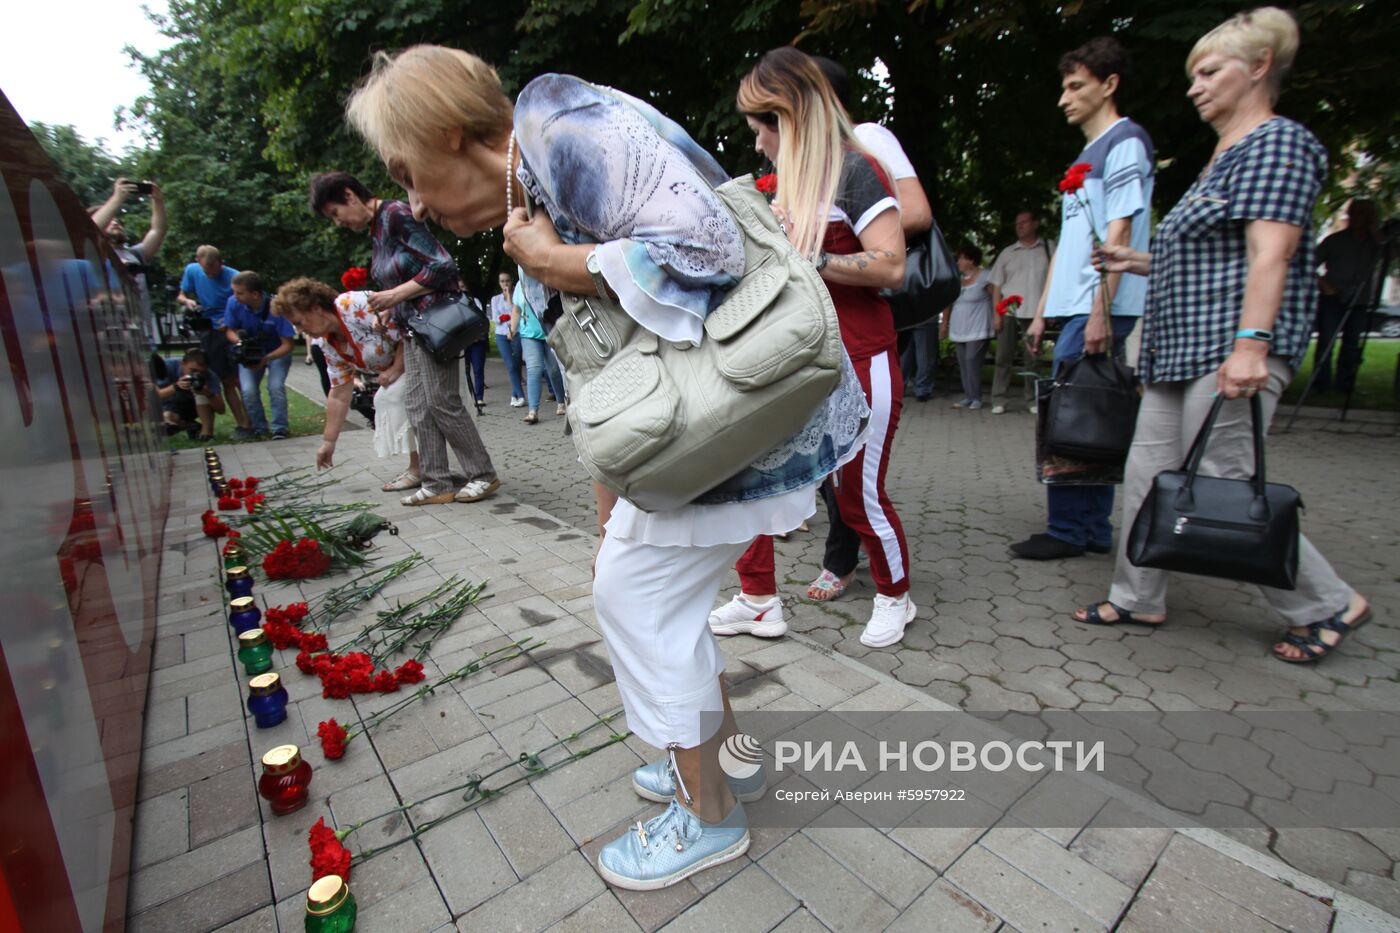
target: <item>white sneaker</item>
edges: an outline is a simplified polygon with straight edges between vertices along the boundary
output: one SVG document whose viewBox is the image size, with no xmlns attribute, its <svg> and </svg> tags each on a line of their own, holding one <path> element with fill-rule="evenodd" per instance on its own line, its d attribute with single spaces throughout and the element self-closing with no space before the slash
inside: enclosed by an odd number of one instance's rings
<svg viewBox="0 0 1400 933">
<path fill-rule="evenodd" d="M 522 407 L 526 404 L 526 400 L 521 397 L 512 397 L 510 403 L 510 407 Z"/>
<path fill-rule="evenodd" d="M 775 595 L 765 602 L 755 606 L 739 594 L 729 602 L 712 611 L 708 619 L 711 632 L 716 635 L 726 635 L 748 634 L 765 638 L 776 638 L 785 634 L 788 629 L 781 600 Z"/>
<path fill-rule="evenodd" d="M 564 416 L 566 413 L 566 407 L 564 403 L 558 403 L 556 409 L 556 416 Z"/>
<path fill-rule="evenodd" d="M 1006 407 L 1001 404 L 997 404 L 992 407 L 991 412 L 992 414 L 997 415 L 1005 413 Z"/>
<path fill-rule="evenodd" d="M 916 608 L 907 592 L 899 597 L 893 597 L 876 594 L 873 611 L 864 631 L 860 637 L 860 642 L 868 647 L 886 647 L 901 641 L 906 627 L 915 618 Z"/>
</svg>

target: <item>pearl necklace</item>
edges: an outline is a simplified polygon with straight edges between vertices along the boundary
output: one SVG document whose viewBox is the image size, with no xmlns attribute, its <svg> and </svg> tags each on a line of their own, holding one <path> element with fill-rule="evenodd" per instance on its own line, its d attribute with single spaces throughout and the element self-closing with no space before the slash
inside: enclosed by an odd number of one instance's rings
<svg viewBox="0 0 1400 933">
<path fill-rule="evenodd" d="M 513 214 L 513 196 L 512 173 L 516 140 L 514 130 L 509 137 L 505 174 L 507 219 Z"/>
</svg>

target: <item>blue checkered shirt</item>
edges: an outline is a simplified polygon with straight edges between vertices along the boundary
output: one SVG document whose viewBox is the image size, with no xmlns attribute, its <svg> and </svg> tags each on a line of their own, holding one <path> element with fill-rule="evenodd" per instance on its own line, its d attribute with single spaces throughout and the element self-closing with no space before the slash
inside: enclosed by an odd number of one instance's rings
<svg viewBox="0 0 1400 933">
<path fill-rule="evenodd" d="M 1326 150 L 1304 126 L 1284 117 L 1271 118 L 1218 156 L 1158 226 L 1151 246 L 1152 262 L 1138 375 L 1147 383 L 1194 380 L 1219 368 L 1232 350 L 1242 311 L 1248 265 L 1245 226 L 1252 220 L 1280 221 L 1302 228 L 1299 246 L 1288 268 L 1270 353 L 1288 359 L 1296 370 L 1305 355 L 1314 321 L 1317 295 L 1312 212 L 1327 169 Z"/>
</svg>

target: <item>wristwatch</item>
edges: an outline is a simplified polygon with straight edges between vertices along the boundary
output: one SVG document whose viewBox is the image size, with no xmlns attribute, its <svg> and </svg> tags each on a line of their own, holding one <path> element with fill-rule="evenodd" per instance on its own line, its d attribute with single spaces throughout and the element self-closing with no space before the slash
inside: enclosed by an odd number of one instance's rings
<svg viewBox="0 0 1400 933">
<path fill-rule="evenodd" d="M 821 251 L 815 264 L 816 271 L 820 272 L 827 266 L 829 259 L 829 254 L 825 251 Z"/>
<path fill-rule="evenodd" d="M 607 283 L 602 273 L 597 250 L 595 249 L 589 252 L 586 259 L 586 268 L 592 279 L 598 295 L 601 299 L 606 301 L 609 297 Z"/>
</svg>

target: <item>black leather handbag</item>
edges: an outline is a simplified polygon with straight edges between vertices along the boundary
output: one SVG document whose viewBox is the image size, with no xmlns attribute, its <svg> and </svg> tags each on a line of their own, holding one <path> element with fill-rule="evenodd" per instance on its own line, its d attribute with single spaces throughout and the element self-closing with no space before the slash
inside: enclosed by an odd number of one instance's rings
<svg viewBox="0 0 1400 933">
<path fill-rule="evenodd" d="M 1094 463 L 1121 464 L 1126 461 L 1133 437 L 1140 400 L 1131 371 L 1110 354 L 1085 355 L 1065 367 L 1052 384 L 1048 393 L 1044 445 L 1050 455 Z"/>
<path fill-rule="evenodd" d="M 929 230 L 910 239 L 907 245 L 905 281 L 899 290 L 884 289 L 880 292 L 890 305 L 896 332 L 908 330 L 931 321 L 945 308 L 952 304 L 960 294 L 960 277 L 952 254 L 936 222 L 933 222 Z"/>
<path fill-rule="evenodd" d="M 419 341 L 439 363 L 451 362 L 462 355 L 466 348 L 486 339 L 489 326 L 484 313 L 467 293 L 459 293 L 408 319 L 407 324 L 415 340 Z"/>
<path fill-rule="evenodd" d="M 1288 590 L 1296 587 L 1299 541 L 1298 511 L 1303 507 L 1299 494 L 1292 486 L 1265 482 L 1264 434 L 1261 404 L 1257 395 L 1250 398 L 1255 452 L 1255 471 L 1252 479 L 1232 479 L 1198 475 L 1208 439 L 1225 399 L 1218 397 L 1189 451 L 1182 469 L 1159 472 L 1132 525 L 1127 554 L 1133 565 L 1222 578 Z"/>
</svg>

